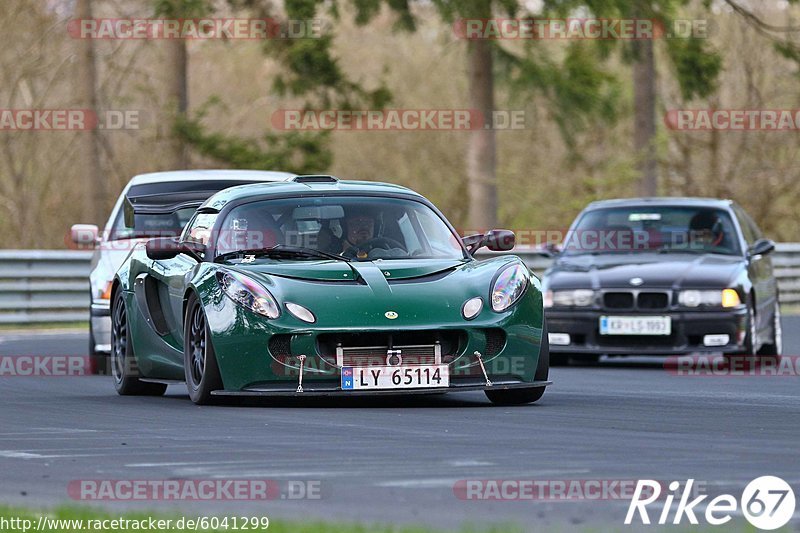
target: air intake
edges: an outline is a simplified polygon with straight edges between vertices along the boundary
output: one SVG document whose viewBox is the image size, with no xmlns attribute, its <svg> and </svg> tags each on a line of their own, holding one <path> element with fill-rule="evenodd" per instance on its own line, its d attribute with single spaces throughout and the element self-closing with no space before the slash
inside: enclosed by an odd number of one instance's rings
<svg viewBox="0 0 800 533">
<path fill-rule="evenodd" d="M 294 177 L 291 181 L 298 183 L 338 183 L 339 180 L 336 177 L 328 175 L 302 175 Z"/>
</svg>

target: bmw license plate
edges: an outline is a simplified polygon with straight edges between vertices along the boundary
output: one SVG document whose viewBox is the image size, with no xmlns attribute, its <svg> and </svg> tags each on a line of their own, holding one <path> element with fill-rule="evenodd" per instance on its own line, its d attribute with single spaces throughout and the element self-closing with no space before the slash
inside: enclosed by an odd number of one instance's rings
<svg viewBox="0 0 800 533">
<path fill-rule="evenodd" d="M 600 316 L 599 331 L 601 335 L 671 335 L 671 317 L 667 316 Z"/>
<path fill-rule="evenodd" d="M 385 366 L 351 367 L 343 367 L 341 375 L 341 389 L 346 390 L 366 390 L 428 388 L 449 387 L 449 366 L 444 365 Z"/>
</svg>

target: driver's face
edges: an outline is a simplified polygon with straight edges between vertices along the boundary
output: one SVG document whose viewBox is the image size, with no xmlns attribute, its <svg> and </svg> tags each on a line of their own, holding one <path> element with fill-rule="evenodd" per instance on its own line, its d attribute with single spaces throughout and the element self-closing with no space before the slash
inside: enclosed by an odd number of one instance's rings
<svg viewBox="0 0 800 533">
<path fill-rule="evenodd" d="M 372 217 L 364 215 L 356 215 L 347 219 L 346 222 L 348 232 L 347 239 L 352 245 L 358 245 L 373 238 L 374 232 L 374 220 Z"/>
</svg>

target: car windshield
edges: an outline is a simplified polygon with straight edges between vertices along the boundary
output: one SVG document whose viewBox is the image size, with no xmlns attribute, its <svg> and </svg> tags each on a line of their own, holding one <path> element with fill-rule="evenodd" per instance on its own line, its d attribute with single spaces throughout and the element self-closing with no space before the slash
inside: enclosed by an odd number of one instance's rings
<svg viewBox="0 0 800 533">
<path fill-rule="evenodd" d="M 190 207 L 177 210 L 171 213 L 160 214 L 138 213 L 134 214 L 134 227 L 128 227 L 125 223 L 123 209 L 119 210 L 108 240 L 116 240 L 136 238 L 169 237 L 179 236 L 186 224 L 195 212 L 196 207 Z"/>
<path fill-rule="evenodd" d="M 255 201 L 233 208 L 218 227 L 216 256 L 232 261 L 240 254 L 240 260 L 253 261 L 246 255 L 263 256 L 280 260 L 319 260 L 327 254 L 354 261 L 369 261 L 383 259 L 465 259 L 465 253 L 459 239 L 437 213 L 421 202 L 405 199 L 329 196 Z"/>
<path fill-rule="evenodd" d="M 676 206 L 650 206 L 646 205 L 595 209 L 585 213 L 567 235 L 563 245 L 564 254 L 569 255 L 611 253 L 635 253 L 648 252 L 671 253 L 713 253 L 731 255 L 738 255 L 740 251 L 739 241 L 732 219 L 725 210 L 706 207 Z"/>
</svg>

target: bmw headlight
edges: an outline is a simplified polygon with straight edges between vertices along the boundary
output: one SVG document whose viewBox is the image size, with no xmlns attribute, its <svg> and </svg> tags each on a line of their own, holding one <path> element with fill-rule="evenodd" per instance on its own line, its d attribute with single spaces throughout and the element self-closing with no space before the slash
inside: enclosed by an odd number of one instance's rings
<svg viewBox="0 0 800 533">
<path fill-rule="evenodd" d="M 280 314 L 280 310 L 274 297 L 263 287 L 248 277 L 232 272 L 227 272 L 217 271 L 216 276 L 217 280 L 224 293 L 232 300 L 243 307 L 253 312 L 271 319 L 279 318 Z"/>
<path fill-rule="evenodd" d="M 498 276 L 495 281 L 491 294 L 491 301 L 492 309 L 496 312 L 501 312 L 507 310 L 519 299 L 526 289 L 529 279 L 528 269 L 521 265 L 517 264 L 505 268 Z"/>
<path fill-rule="evenodd" d="M 544 307 L 586 307 L 593 304 L 595 296 L 595 291 L 588 289 L 577 289 L 575 290 L 567 290 L 547 291 L 545 295 L 544 302 Z"/>
<path fill-rule="evenodd" d="M 694 308 L 699 306 L 732 307 L 738 306 L 741 302 L 738 292 L 734 289 L 727 288 L 722 290 L 683 290 L 678 293 L 678 302 L 681 306 Z"/>
</svg>

